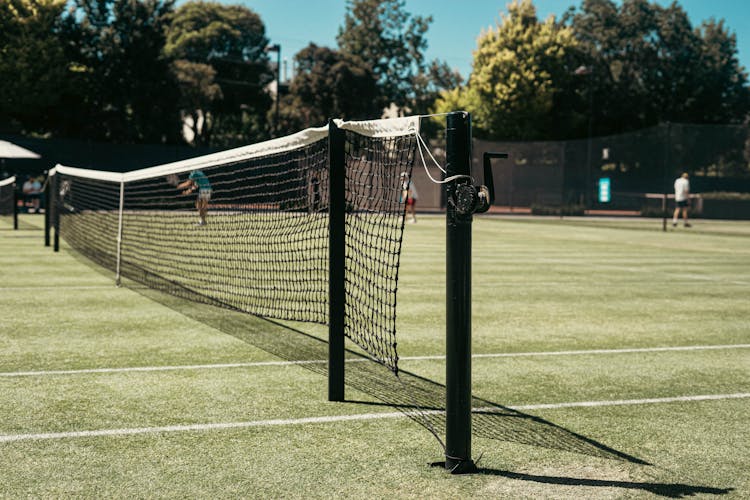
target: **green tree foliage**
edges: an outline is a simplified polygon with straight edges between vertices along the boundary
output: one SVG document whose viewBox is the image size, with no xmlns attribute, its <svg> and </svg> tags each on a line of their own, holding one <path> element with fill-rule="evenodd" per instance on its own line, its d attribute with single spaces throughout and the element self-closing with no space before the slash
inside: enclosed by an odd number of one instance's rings
<svg viewBox="0 0 750 500">
<path fill-rule="evenodd" d="M 161 142 L 178 140 L 180 127 L 176 104 L 175 82 L 171 76 L 168 60 L 163 57 L 164 35 L 168 13 L 172 10 L 173 0 L 77 0 L 66 19 L 65 42 L 71 64 L 68 79 L 71 84 L 71 94 L 67 96 L 58 119 L 58 129 L 62 134 L 115 142 Z"/>
<path fill-rule="evenodd" d="M 222 98 L 221 88 L 215 81 L 216 72 L 212 66 L 205 64 L 192 62 L 182 59 L 173 61 L 172 70 L 178 82 L 180 93 L 179 105 L 182 112 L 185 125 L 190 128 L 192 137 L 187 139 L 197 146 L 204 146 L 209 134 L 206 125 L 206 118 L 215 103 Z"/>
<path fill-rule="evenodd" d="M 566 18 L 580 43 L 586 65 L 592 69 L 588 91 L 592 93 L 594 134 L 614 133 L 653 125 L 665 121 L 704 123 L 739 123 L 750 110 L 746 74 L 737 61 L 736 37 L 727 30 L 722 21 L 711 20 L 694 29 L 685 12 L 676 2 L 664 7 L 646 0 L 625 0 L 620 3 L 609 0 L 584 0 L 580 10 L 573 10 Z"/>
<path fill-rule="evenodd" d="M 74 57 L 79 66 L 76 79 L 85 92 L 82 96 L 86 122 L 80 125 L 86 137 L 118 142 L 158 142 L 175 139 L 179 129 L 176 113 L 174 82 L 170 76 L 168 61 L 162 55 L 167 15 L 173 7 L 173 0 L 147 0 L 142 1 L 116 0 L 78 1 L 78 10 L 71 16 L 78 20 L 72 30 L 76 41 Z"/>
<path fill-rule="evenodd" d="M 446 63 L 434 59 L 425 70 L 413 78 L 413 82 L 415 96 L 412 103 L 413 108 L 410 110 L 412 113 L 423 114 L 429 113 L 436 100 L 444 90 L 456 88 L 462 84 L 463 80 L 460 74 Z"/>
<path fill-rule="evenodd" d="M 173 66 L 183 92 L 183 104 L 201 107 L 183 110 L 187 115 L 200 114 L 205 122 L 200 129 L 196 128 L 196 141 L 203 144 L 230 145 L 266 138 L 269 132 L 266 114 L 271 104 L 271 99 L 266 90 L 266 86 L 273 78 L 265 51 L 268 41 L 265 35 L 265 27 L 258 15 L 248 8 L 237 5 L 225 5 L 213 2 L 192 1 L 181 5 L 174 13 L 166 33 L 167 40 L 165 52 L 169 57 L 183 62 Z M 196 79 L 196 72 L 199 68 L 194 65 L 200 64 L 201 77 Z"/>
<path fill-rule="evenodd" d="M 474 55 L 473 70 L 467 85 L 443 93 L 436 104 L 436 111 L 440 113 L 462 108 L 471 112 L 476 135 L 487 138 L 520 139 L 550 138 L 569 128 L 571 117 L 568 107 L 571 101 L 568 93 L 576 64 L 576 43 L 571 29 L 558 25 L 552 17 L 541 23 L 537 18 L 535 8 L 530 0 L 517 0 L 508 5 L 508 11 L 497 26 L 482 33 L 478 40 L 478 47 Z"/>
<path fill-rule="evenodd" d="M 6 128 L 11 121 L 23 130 L 47 132 L 50 114 L 60 104 L 66 84 L 68 65 L 59 36 L 62 25 L 61 15 L 65 5 L 65 0 L 1 0 L 0 5 L 0 123 Z"/>
<path fill-rule="evenodd" d="M 702 23 L 698 31 L 701 36 L 701 51 L 696 70 L 702 73 L 701 84 L 696 101 L 696 120 L 705 123 L 739 123 L 746 119 L 750 111 L 750 91 L 746 69 L 738 63 L 736 34 L 730 33 L 723 20 L 712 20 Z"/>
<path fill-rule="evenodd" d="M 400 108 L 407 108 L 409 112 L 418 112 L 425 106 L 424 102 L 436 94 L 434 89 L 446 83 L 454 83 L 460 77 L 437 60 L 430 65 L 425 62 L 424 52 L 427 47 L 426 33 L 432 21 L 431 17 L 413 16 L 404 9 L 405 0 L 347 0 L 347 9 L 343 25 L 339 30 L 337 41 L 342 53 L 361 58 L 371 69 L 377 80 L 380 91 L 379 106 L 384 108 L 394 104 Z M 446 76 L 446 71 L 453 76 Z"/>
<path fill-rule="evenodd" d="M 283 127 L 287 133 L 308 127 L 324 125 L 329 118 L 360 119 L 369 119 L 380 114 L 381 109 L 378 105 L 379 90 L 372 70 L 358 57 L 331 49 L 311 44 L 295 55 L 297 71 L 290 87 L 289 95 L 284 98 Z"/>
</svg>

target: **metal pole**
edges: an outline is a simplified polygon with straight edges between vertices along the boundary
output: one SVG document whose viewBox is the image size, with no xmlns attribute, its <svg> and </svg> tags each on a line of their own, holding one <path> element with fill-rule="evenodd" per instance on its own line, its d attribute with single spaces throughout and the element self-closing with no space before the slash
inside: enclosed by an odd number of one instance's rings
<svg viewBox="0 0 750 500">
<path fill-rule="evenodd" d="M 666 122 L 666 129 L 667 137 L 665 141 L 665 145 L 663 157 L 663 187 L 664 191 L 663 206 L 663 232 L 667 231 L 668 206 L 667 202 L 669 189 L 669 180 L 668 169 L 670 144 L 671 130 L 670 122 Z"/>
<path fill-rule="evenodd" d="M 45 209 L 44 242 L 44 246 L 49 248 L 50 244 L 50 234 L 51 212 L 51 179 L 48 172 L 46 183 L 45 181 L 44 195 L 45 203 L 44 202 Z"/>
<path fill-rule="evenodd" d="M 279 115 L 279 104 L 281 96 L 280 78 L 281 72 L 281 49 L 279 44 L 276 45 L 277 59 L 277 87 L 276 91 L 275 112 L 275 136 L 279 136 L 280 132 Z"/>
<path fill-rule="evenodd" d="M 512 163 L 510 164 L 509 183 L 509 210 L 512 214 L 513 210 L 513 202 L 514 182 L 513 177 L 514 179 L 513 173 L 514 175 L 514 164 Z"/>
<path fill-rule="evenodd" d="M 19 198 L 18 187 L 18 183 L 15 181 L 12 187 L 13 191 L 13 229 L 18 231 L 18 214 L 19 210 L 18 205 Z M 18 179 L 17 175 L 15 179 Z"/>
<path fill-rule="evenodd" d="M 120 181 L 120 186 L 119 210 L 118 221 L 117 248 L 116 265 L 116 273 L 115 284 L 119 287 L 121 283 L 121 252 L 122 244 L 123 222 L 124 193 L 124 181 Z"/>
<path fill-rule="evenodd" d="M 59 252 L 60 223 L 60 200 L 58 199 L 60 195 L 60 185 L 59 179 L 60 175 L 56 174 L 53 178 L 53 182 L 52 186 L 53 190 L 52 195 L 52 204 L 54 207 L 54 212 L 52 216 L 52 223 L 54 227 L 54 233 L 53 248 L 54 252 Z"/>
<path fill-rule="evenodd" d="M 585 199 L 586 200 L 585 207 L 587 209 L 591 209 L 591 198 L 593 187 L 591 177 L 592 138 L 593 128 L 593 94 L 591 82 L 591 73 L 589 73 L 588 81 L 589 83 L 589 111 L 587 135 L 586 173 L 586 183 L 587 183 Z"/>
<path fill-rule="evenodd" d="M 345 378 L 344 359 L 345 350 L 344 333 L 345 299 L 345 228 L 346 206 L 346 176 L 344 132 L 331 120 L 329 124 L 329 350 L 328 373 L 328 401 L 344 401 L 345 394 L 344 387 Z"/>
<path fill-rule="evenodd" d="M 457 181 L 447 184 L 446 281 L 446 428 L 445 468 L 452 473 L 469 473 L 477 470 L 471 458 L 471 275 L 472 215 L 459 214 L 454 203 L 457 187 Z M 464 112 L 455 112 L 447 116 L 446 146 L 447 176 L 460 175 L 471 175 L 471 116 Z"/>
<path fill-rule="evenodd" d="M 281 95 L 280 81 L 281 63 L 281 49 L 280 44 L 275 44 L 265 47 L 266 52 L 277 52 L 276 84 L 277 83 L 275 103 L 275 115 L 273 127 L 273 137 L 278 137 L 280 129 L 279 122 L 279 103 Z"/>
</svg>

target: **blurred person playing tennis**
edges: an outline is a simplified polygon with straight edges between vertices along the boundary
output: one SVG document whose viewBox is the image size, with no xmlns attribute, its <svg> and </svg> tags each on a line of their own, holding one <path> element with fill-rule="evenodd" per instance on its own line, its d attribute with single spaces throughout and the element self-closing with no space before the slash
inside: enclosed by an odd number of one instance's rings
<svg viewBox="0 0 750 500">
<path fill-rule="evenodd" d="M 682 215 L 684 223 L 684 227 L 692 227 L 688 222 L 689 196 L 690 195 L 689 176 L 686 172 L 676 179 L 674 185 L 676 206 L 673 216 L 673 227 L 677 226 L 680 211 L 682 211 Z"/>
<path fill-rule="evenodd" d="M 192 193 L 198 190 L 198 194 L 196 202 L 196 207 L 199 214 L 199 221 L 197 225 L 202 226 L 206 224 L 206 218 L 208 210 L 208 204 L 211 198 L 212 190 L 211 185 L 206 175 L 200 170 L 193 170 L 190 174 L 187 180 L 177 185 L 176 188 L 182 190 L 182 194 L 187 195 Z"/>
</svg>

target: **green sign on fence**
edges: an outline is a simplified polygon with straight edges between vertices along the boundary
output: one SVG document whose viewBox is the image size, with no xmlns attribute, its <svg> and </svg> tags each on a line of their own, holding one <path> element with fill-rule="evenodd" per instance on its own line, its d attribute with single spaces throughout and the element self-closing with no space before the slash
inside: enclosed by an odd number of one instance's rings
<svg viewBox="0 0 750 500">
<path fill-rule="evenodd" d="M 607 203 L 611 201 L 611 187 L 610 178 L 599 178 L 598 201 L 601 203 Z"/>
</svg>

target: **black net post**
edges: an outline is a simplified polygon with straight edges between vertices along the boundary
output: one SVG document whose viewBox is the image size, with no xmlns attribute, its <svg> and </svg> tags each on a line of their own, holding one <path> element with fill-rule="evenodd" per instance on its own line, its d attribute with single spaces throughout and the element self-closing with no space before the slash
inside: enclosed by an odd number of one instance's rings
<svg viewBox="0 0 750 500">
<path fill-rule="evenodd" d="M 477 470 L 471 458 L 471 260 L 472 238 L 472 213 L 460 214 L 455 203 L 459 181 L 447 184 L 446 299 L 446 415 L 445 468 L 453 473 L 468 473 Z M 471 175 L 471 116 L 464 112 L 455 112 L 447 116 L 446 144 L 447 176 Z"/>
<path fill-rule="evenodd" d="M 53 248 L 54 252 L 59 252 L 60 228 L 60 202 L 58 198 L 60 196 L 59 187 L 59 179 L 60 175 L 56 174 L 53 178 L 50 186 L 52 190 L 50 198 L 51 198 L 50 208 L 53 208 L 54 212 L 51 215 L 51 223 L 54 229 L 54 233 Z"/>
<path fill-rule="evenodd" d="M 14 230 L 18 230 L 18 226 L 19 198 L 20 200 L 19 194 L 18 181 L 12 186 L 13 188 L 13 226 Z M 15 178 L 18 179 L 18 177 Z"/>
<path fill-rule="evenodd" d="M 668 209 L 668 194 L 670 190 L 669 164 L 670 160 L 670 150 L 671 146 L 670 142 L 671 136 L 671 126 L 670 122 L 667 122 L 665 127 L 666 133 L 666 137 L 664 141 L 663 166 L 663 178 L 664 194 L 662 210 L 663 216 L 662 226 L 663 232 L 667 232 L 667 221 L 669 216 Z"/>
<path fill-rule="evenodd" d="M 52 178 L 48 175 L 47 179 L 44 185 L 44 205 L 45 209 L 44 226 L 44 246 L 49 248 L 50 244 L 50 230 L 51 214 L 52 210 L 51 205 L 51 184 Z"/>
<path fill-rule="evenodd" d="M 329 319 L 328 401 L 344 401 L 344 348 L 345 286 L 346 176 L 345 151 L 345 138 L 344 131 L 338 128 L 334 122 L 330 120 L 329 128 Z"/>
</svg>

